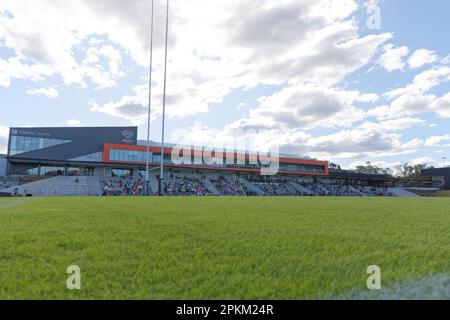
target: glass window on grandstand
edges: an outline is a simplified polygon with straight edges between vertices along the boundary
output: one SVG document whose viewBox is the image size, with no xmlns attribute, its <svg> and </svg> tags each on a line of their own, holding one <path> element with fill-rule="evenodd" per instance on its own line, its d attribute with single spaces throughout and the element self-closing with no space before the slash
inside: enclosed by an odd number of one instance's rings
<svg viewBox="0 0 450 320">
<path fill-rule="evenodd" d="M 160 163 L 161 161 L 161 156 L 159 155 L 154 155 L 153 160 L 154 163 Z"/>
<path fill-rule="evenodd" d="M 41 166 L 43 167 L 38 167 L 31 169 L 26 170 L 22 173 L 23 175 L 34 176 L 50 176 L 48 177 L 55 176 L 63 176 L 65 173 L 66 168 L 62 167 L 49 167 Z"/>
<path fill-rule="evenodd" d="M 112 172 L 112 177 L 123 178 L 128 178 L 133 175 L 131 170 L 113 169 Z"/>
<path fill-rule="evenodd" d="M 70 176 L 79 176 L 83 175 L 82 172 L 80 168 L 73 168 L 71 167 L 67 169 L 67 175 Z"/>
<path fill-rule="evenodd" d="M 444 176 L 435 176 L 437 177 L 432 177 L 432 182 L 433 188 L 444 188 L 446 183 L 446 180 Z"/>
<path fill-rule="evenodd" d="M 24 153 L 38 150 L 68 143 L 73 142 L 70 140 L 41 138 L 35 137 L 19 136 L 13 135 L 11 137 L 11 141 L 9 153 L 10 156 L 13 156 Z"/>
<path fill-rule="evenodd" d="M 139 163 L 145 163 L 147 160 L 146 152 L 139 151 L 125 150 L 114 149 L 110 150 L 110 161 L 124 162 Z M 149 155 L 149 162 L 153 162 L 153 155 L 150 151 Z"/>
<path fill-rule="evenodd" d="M 289 164 L 281 164 L 280 166 L 280 170 L 285 171 L 291 172 L 308 173 L 324 173 L 326 169 L 322 166 L 305 165 Z"/>
</svg>

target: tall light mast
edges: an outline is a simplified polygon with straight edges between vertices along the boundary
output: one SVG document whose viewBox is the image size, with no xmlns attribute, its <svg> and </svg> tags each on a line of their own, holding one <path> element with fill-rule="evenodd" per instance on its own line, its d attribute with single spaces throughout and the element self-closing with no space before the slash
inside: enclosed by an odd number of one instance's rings
<svg viewBox="0 0 450 320">
<path fill-rule="evenodd" d="M 146 190 L 147 196 L 150 195 L 150 190 L 149 167 L 150 145 L 150 136 L 151 114 L 151 110 L 152 88 L 152 75 L 153 53 L 153 46 L 154 24 L 154 0 L 152 0 L 151 9 L 151 25 L 150 48 L 150 59 L 149 82 L 149 87 L 148 108 L 147 131 L 147 142 L 146 165 Z"/>
<path fill-rule="evenodd" d="M 161 168 L 159 184 L 159 195 L 162 195 L 163 191 L 164 173 L 164 160 L 165 138 L 165 122 L 166 100 L 167 74 L 168 41 L 169 25 L 169 0 L 167 0 L 166 24 L 165 49 L 165 54 L 164 77 L 163 101 L 162 125 L 162 130 L 161 153 Z"/>
</svg>

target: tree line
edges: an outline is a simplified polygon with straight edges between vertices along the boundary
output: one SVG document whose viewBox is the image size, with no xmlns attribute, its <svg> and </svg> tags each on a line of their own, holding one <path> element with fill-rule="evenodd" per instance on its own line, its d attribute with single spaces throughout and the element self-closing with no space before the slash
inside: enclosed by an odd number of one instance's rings
<svg viewBox="0 0 450 320">
<path fill-rule="evenodd" d="M 419 180 L 423 178 L 421 173 L 423 169 L 430 168 L 434 168 L 425 163 L 421 164 L 414 164 L 410 162 L 404 162 L 400 164 L 395 166 L 394 169 L 378 166 L 369 162 L 367 162 L 364 164 L 356 166 L 355 171 L 363 173 L 394 176 L 406 180 Z M 337 170 L 342 170 L 341 166 L 334 163 L 329 164 L 330 169 Z"/>
</svg>

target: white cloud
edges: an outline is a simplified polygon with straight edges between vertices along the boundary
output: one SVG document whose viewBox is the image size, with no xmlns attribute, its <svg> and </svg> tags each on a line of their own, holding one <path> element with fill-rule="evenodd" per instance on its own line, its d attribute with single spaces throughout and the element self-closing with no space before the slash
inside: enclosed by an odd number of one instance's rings
<svg viewBox="0 0 450 320">
<path fill-rule="evenodd" d="M 444 66 L 435 67 L 417 74 L 414 78 L 411 84 L 404 87 L 398 88 L 390 91 L 385 94 L 387 98 L 391 99 L 407 94 L 423 94 L 428 92 L 435 87 L 442 83 L 450 81 L 450 67 L 443 65 Z"/>
<path fill-rule="evenodd" d="M 334 134 L 324 136 L 309 140 L 305 143 L 317 154 L 321 154 L 326 157 L 343 158 L 350 158 L 360 156 L 363 154 L 372 154 L 389 152 L 396 148 L 399 145 L 401 136 L 396 134 L 385 134 L 382 130 L 366 129 L 343 130 Z"/>
<path fill-rule="evenodd" d="M 12 79 L 25 79 L 37 82 L 42 81 L 48 76 L 52 76 L 53 72 L 48 66 L 25 63 L 18 57 L 14 57 L 5 60 L 0 57 L 0 86 L 7 87 L 11 86 Z"/>
<path fill-rule="evenodd" d="M 409 65 L 411 69 L 416 69 L 428 64 L 432 64 L 438 60 L 438 56 L 434 53 L 436 52 L 426 49 L 419 49 L 412 54 L 408 61 Z"/>
<path fill-rule="evenodd" d="M 383 43 L 393 36 L 386 33 L 359 37 L 358 25 L 352 16 L 359 7 L 355 0 L 332 1 L 324 0 L 286 0 L 275 2 L 267 0 L 258 1 L 226 0 L 191 0 L 188 4 L 180 0 L 174 0 L 171 9 L 172 17 L 169 58 L 168 111 L 170 115 L 184 116 L 208 111 L 211 104 L 222 102 L 225 96 L 240 88 L 251 88 L 260 85 L 275 85 L 296 84 L 306 81 L 333 86 L 348 75 L 369 63 Z M 29 64 L 43 69 L 33 72 L 11 72 L 10 67 L 0 78 L 1 85 L 9 85 L 12 79 L 21 78 L 41 80 L 51 75 L 60 74 L 66 84 L 76 84 L 86 88 L 91 83 L 97 88 L 112 88 L 125 72 L 120 68 L 122 55 L 129 53 L 140 66 L 148 66 L 149 30 L 149 0 L 135 0 L 132 5 L 119 0 L 41 1 L 24 0 L 19 3 L 12 0 L 3 0 L 5 10 L 12 13 L 12 17 L 2 17 L 0 21 L 0 37 L 7 47 L 15 50 L 17 63 L 22 68 Z M 155 92 L 161 92 L 162 82 L 162 49 L 164 30 L 164 8 L 158 0 L 156 4 L 154 75 Z M 145 104 L 144 94 L 137 94 L 135 89 L 135 95 L 130 94 L 95 109 L 123 116 L 121 112 L 111 112 L 111 105 L 118 107 L 121 101 Z M 124 116 L 138 122 L 133 108 L 121 108 L 132 113 Z M 107 38 L 110 44 L 107 51 L 99 38 Z M 92 48 L 85 48 L 87 42 Z M 104 63 L 98 63 L 100 57 Z"/>
<path fill-rule="evenodd" d="M 402 163 L 397 161 L 391 162 L 390 162 L 383 160 L 377 160 L 375 161 L 370 161 L 372 165 L 376 166 L 380 168 L 388 168 L 392 169 L 396 167 L 398 165 Z M 366 162 L 368 161 L 354 161 L 356 162 L 352 162 L 348 167 L 348 169 L 356 169 L 356 167 L 366 165 Z"/>
<path fill-rule="evenodd" d="M 418 149 L 424 145 L 424 141 L 423 140 L 418 138 L 415 138 L 411 140 L 403 144 L 402 143 L 402 148 L 405 149 L 414 149 L 414 150 Z"/>
<path fill-rule="evenodd" d="M 5 154 L 7 153 L 7 149 L 9 133 L 9 128 L 0 125 L 0 154 Z"/>
<path fill-rule="evenodd" d="M 450 118 L 450 92 L 440 97 L 433 101 L 433 102 L 430 107 L 431 110 L 435 112 L 440 116 L 443 118 Z"/>
<path fill-rule="evenodd" d="M 212 146 L 233 145 L 233 137 L 240 141 L 245 140 L 251 146 L 250 150 L 260 150 L 264 151 L 271 146 L 279 146 L 282 153 L 301 155 L 319 159 L 327 159 L 332 161 L 354 159 L 367 157 L 380 158 L 413 153 L 425 143 L 419 139 L 414 139 L 402 142 L 402 135 L 395 133 L 390 133 L 379 127 L 348 129 L 329 134 L 314 136 L 299 129 L 276 128 L 272 129 L 237 129 L 230 126 L 221 131 L 198 126 L 171 137 L 172 141 L 184 141 L 181 143 Z"/>
<path fill-rule="evenodd" d="M 36 88 L 27 90 L 26 94 L 37 96 L 43 96 L 51 99 L 55 99 L 58 98 L 59 94 L 58 90 L 56 88 L 52 87 L 48 88 Z"/>
<path fill-rule="evenodd" d="M 75 2 L 64 0 L 56 2 L 49 0 L 36 1 L 28 0 L 19 1 L 9 0 L 2 0 L 2 11 L 11 13 L 7 15 L 0 15 L 0 40 L 6 48 L 12 49 L 16 55 L 6 60 L 0 58 L 0 85 L 8 87 L 13 79 L 25 79 L 33 81 L 41 81 L 53 75 L 60 75 L 66 85 L 76 84 L 86 88 L 88 80 L 92 81 L 96 86 L 101 88 L 114 86 L 118 76 L 122 75 L 117 69 L 118 55 L 109 48 L 96 47 L 88 49 L 82 47 L 83 41 L 88 40 L 90 36 L 108 34 L 108 28 L 112 25 L 111 19 L 102 19 L 102 13 L 93 11 L 87 4 L 82 1 Z M 100 63 L 93 65 L 86 61 L 90 53 L 89 50 L 97 50 L 105 67 Z M 128 30 L 125 25 L 120 30 Z M 134 38 L 130 31 L 129 38 Z"/>
<path fill-rule="evenodd" d="M 371 128 L 366 129 L 357 129 L 345 130 L 332 134 L 306 140 L 304 145 L 301 145 L 299 149 L 306 148 L 311 156 L 324 159 L 342 159 L 367 158 L 375 158 L 392 156 L 414 152 L 418 145 L 418 141 L 414 140 L 403 143 L 401 134 L 392 133 L 388 133 L 381 129 Z"/>
<path fill-rule="evenodd" d="M 369 110 L 365 113 L 369 116 L 383 120 L 400 118 L 401 117 L 427 113 L 433 113 L 442 118 L 450 118 L 450 92 L 440 97 L 434 96 L 436 95 L 416 93 L 406 93 L 393 100 L 390 105 L 379 106 Z"/>
<path fill-rule="evenodd" d="M 388 71 L 391 72 L 397 70 L 403 70 L 406 64 L 402 59 L 407 56 L 409 52 L 408 47 L 404 46 L 400 47 L 396 47 L 391 44 L 384 46 L 383 51 L 378 60 L 378 64 Z"/>
<path fill-rule="evenodd" d="M 392 101 L 391 106 L 391 113 L 392 117 L 396 117 L 404 115 L 410 115 L 429 111 L 429 107 L 436 97 L 432 95 L 409 94 L 405 94 Z"/>
<path fill-rule="evenodd" d="M 183 117 L 209 111 L 211 105 L 219 103 L 230 93 L 267 85 L 278 86 L 279 90 L 272 95 L 259 99 L 259 106 L 248 108 L 248 116 L 227 126 L 224 130 L 209 129 L 211 140 L 219 136 L 232 136 L 241 130 L 254 129 L 259 131 L 253 136 L 256 144 L 262 148 L 272 140 L 297 153 L 321 157 L 348 158 L 391 155 L 410 152 L 424 143 L 419 139 L 403 140 L 398 131 L 426 123 L 412 115 L 432 111 L 443 117 L 448 116 L 450 96 L 437 97 L 430 93 L 431 89 L 450 79 L 450 68 L 442 64 L 417 75 L 410 85 L 386 92 L 384 105 L 364 112 L 360 104 L 378 102 L 379 96 L 348 89 L 342 83 L 346 77 L 375 61 L 388 71 L 403 70 L 408 63 L 412 69 L 432 63 L 434 52 L 423 49 L 417 51 L 407 60 L 409 48 L 385 45 L 394 35 L 385 33 L 362 36 L 354 15 L 358 9 L 358 1 L 301 0 L 260 1 L 228 0 L 173 0 L 171 10 L 170 50 L 169 54 L 167 112 L 169 117 Z M 59 75 L 65 84 L 100 89 L 116 87 L 128 71 L 123 64 L 132 58 L 131 68 L 143 71 L 140 67 L 148 67 L 149 31 L 149 0 L 134 0 L 132 4 L 118 0 L 39 0 L 0 0 L 11 15 L 0 15 L 0 42 L 14 53 L 13 57 L 0 59 L 0 86 L 10 86 L 15 79 L 26 79 L 37 82 Z M 136 124 L 143 123 L 147 114 L 148 94 L 146 79 L 142 79 L 128 93 L 101 103 L 93 101 L 91 110 L 128 120 Z M 164 8 L 160 1 L 156 1 L 155 40 L 152 113 L 153 119 L 161 113 L 164 24 Z M 314 137 L 308 129 L 320 129 L 326 127 L 329 134 Z M 354 128 L 368 117 L 377 117 L 380 122 L 366 122 Z M 196 130 L 205 138 L 204 130 Z"/>
<path fill-rule="evenodd" d="M 365 124 L 360 125 L 360 128 L 376 128 L 383 129 L 389 131 L 397 131 L 404 130 L 426 124 L 426 121 L 418 118 L 405 117 L 401 118 L 381 121 L 377 123 L 369 122 L 363 123 Z"/>
<path fill-rule="evenodd" d="M 409 161 L 409 164 L 412 165 L 422 165 L 424 164 L 431 165 L 435 164 L 435 160 L 433 158 L 429 157 L 419 157 L 421 158 L 416 158 Z"/>
<path fill-rule="evenodd" d="M 0 137 L 4 138 L 8 138 L 9 134 L 9 128 L 4 126 L 1 126 L 0 124 Z"/>
<path fill-rule="evenodd" d="M 125 74 L 121 65 L 122 63 L 122 57 L 120 51 L 110 45 L 105 46 L 89 48 L 86 51 L 86 56 L 81 65 L 80 71 L 80 77 L 88 79 L 96 85 L 96 89 L 112 88 L 116 86 L 119 79 L 123 77 Z M 106 59 L 108 67 L 106 68 L 100 64 L 102 57 Z"/>
<path fill-rule="evenodd" d="M 381 105 L 383 106 L 378 106 L 371 109 L 370 109 L 366 112 L 367 116 L 371 117 L 375 117 L 379 119 L 387 119 L 391 117 L 391 110 L 389 105 Z"/>
<path fill-rule="evenodd" d="M 77 126 L 78 126 L 82 123 L 78 120 L 74 119 L 70 119 L 70 120 L 65 121 L 65 124 L 72 127 Z"/>
<path fill-rule="evenodd" d="M 356 106 L 357 102 L 365 101 L 370 97 L 375 100 L 377 96 L 367 95 L 362 95 L 355 91 L 347 91 L 324 87 L 305 85 L 298 85 L 285 88 L 269 97 L 263 97 L 259 99 L 260 104 L 257 108 L 250 110 L 248 118 L 239 121 L 231 125 L 230 128 L 246 130 L 277 129 L 287 129 L 302 128 L 303 130 L 320 127 L 348 127 L 357 121 L 362 120 L 365 116 L 365 112 Z"/>
<path fill-rule="evenodd" d="M 96 112 L 100 112 L 105 113 L 111 116 L 116 117 L 122 118 L 138 123 L 144 121 L 147 115 L 148 101 L 148 86 L 136 86 L 134 89 L 134 95 L 130 95 L 122 97 L 119 101 L 114 102 L 110 102 L 103 105 L 100 105 L 96 103 L 92 103 L 91 107 L 91 111 Z M 152 109 L 152 118 L 154 119 L 160 112 L 155 105 L 159 102 L 154 95 L 153 100 L 155 104 Z"/>
<path fill-rule="evenodd" d="M 449 134 L 445 134 L 447 135 L 439 136 L 433 136 L 427 139 L 425 145 L 428 147 L 437 147 L 450 146 L 450 136 Z M 449 142 L 449 144 L 447 145 L 443 145 L 441 144 L 446 142 Z"/>
</svg>

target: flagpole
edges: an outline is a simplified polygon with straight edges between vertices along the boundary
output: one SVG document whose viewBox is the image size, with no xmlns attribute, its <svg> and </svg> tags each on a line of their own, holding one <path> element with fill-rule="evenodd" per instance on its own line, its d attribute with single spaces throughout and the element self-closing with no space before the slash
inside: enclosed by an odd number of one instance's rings
<svg viewBox="0 0 450 320">
<path fill-rule="evenodd" d="M 151 25 L 150 48 L 150 59 L 149 82 L 149 87 L 148 108 L 147 131 L 147 142 L 146 165 L 146 190 L 147 196 L 150 195 L 150 188 L 149 171 L 150 137 L 151 113 L 152 84 L 152 75 L 153 53 L 153 46 L 154 24 L 154 0 L 152 0 L 151 11 Z"/>
<path fill-rule="evenodd" d="M 164 164 L 165 130 L 165 122 L 166 100 L 167 74 L 167 68 L 168 46 L 169 20 L 169 0 L 167 0 L 166 25 L 165 48 L 165 55 L 164 78 L 163 101 L 162 125 L 162 130 L 161 153 L 161 168 L 159 184 L 159 195 L 161 196 L 163 193 L 164 172 Z"/>
</svg>

